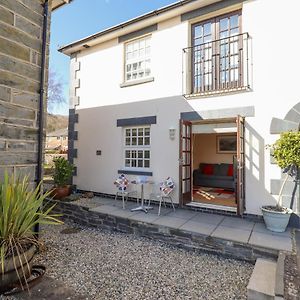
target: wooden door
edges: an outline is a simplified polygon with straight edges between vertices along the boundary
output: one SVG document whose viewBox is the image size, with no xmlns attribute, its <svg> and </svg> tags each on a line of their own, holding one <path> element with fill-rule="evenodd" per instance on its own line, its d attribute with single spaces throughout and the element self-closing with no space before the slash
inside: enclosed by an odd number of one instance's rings
<svg viewBox="0 0 300 300">
<path fill-rule="evenodd" d="M 179 179 L 180 177 L 180 193 L 181 197 L 180 201 L 182 205 L 192 201 L 192 165 L 191 161 L 192 157 L 192 125 L 190 121 L 180 120 L 180 157 L 179 161 L 180 165 L 179 166 L 180 174 Z"/>
<path fill-rule="evenodd" d="M 236 179 L 236 190 L 237 210 L 237 214 L 241 216 L 243 213 L 245 209 L 245 154 L 244 150 L 245 142 L 244 131 L 245 133 L 245 127 L 244 118 L 238 115 L 237 120 L 237 146 Z"/>
</svg>

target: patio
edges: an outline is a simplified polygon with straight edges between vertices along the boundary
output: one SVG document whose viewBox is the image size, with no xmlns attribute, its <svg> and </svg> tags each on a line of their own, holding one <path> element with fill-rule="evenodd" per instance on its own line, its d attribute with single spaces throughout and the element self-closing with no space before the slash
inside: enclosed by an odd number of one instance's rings
<svg viewBox="0 0 300 300">
<path fill-rule="evenodd" d="M 82 198 L 76 201 L 70 202 L 63 202 L 51 200 L 58 204 L 56 208 L 57 212 L 62 213 L 66 219 L 72 220 L 80 224 L 95 227 L 138 235 L 160 240 L 182 248 L 196 250 L 203 250 L 254 262 L 259 257 L 277 258 L 279 251 L 291 252 L 293 248 L 292 230 L 288 229 L 285 233 L 276 233 L 268 231 L 263 223 L 235 217 L 204 213 L 192 210 L 177 208 L 175 212 L 170 208 L 166 208 L 162 207 L 160 216 L 157 215 L 158 209 L 156 205 L 147 214 L 143 212 L 132 212 L 130 209 L 138 205 L 134 202 L 128 202 L 125 210 L 122 209 L 122 201 L 115 201 L 109 198 L 95 197 L 91 199 Z"/>
</svg>

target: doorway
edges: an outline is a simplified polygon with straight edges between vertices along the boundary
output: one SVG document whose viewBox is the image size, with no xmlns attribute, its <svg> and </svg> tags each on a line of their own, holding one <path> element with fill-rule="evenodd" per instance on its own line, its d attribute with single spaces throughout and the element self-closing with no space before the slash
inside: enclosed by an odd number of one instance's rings
<svg viewBox="0 0 300 300">
<path fill-rule="evenodd" d="M 226 119 L 189 121 L 181 120 L 180 141 L 180 170 L 181 192 L 181 204 L 185 205 L 203 207 L 215 209 L 235 211 L 237 214 L 242 215 L 244 210 L 244 119 L 238 115 L 236 118 Z"/>
</svg>

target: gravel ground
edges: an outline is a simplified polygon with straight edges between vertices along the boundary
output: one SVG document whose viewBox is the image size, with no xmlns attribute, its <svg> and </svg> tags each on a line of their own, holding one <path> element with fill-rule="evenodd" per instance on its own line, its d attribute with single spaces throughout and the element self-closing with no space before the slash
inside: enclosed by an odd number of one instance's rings
<svg viewBox="0 0 300 300">
<path fill-rule="evenodd" d="M 213 255 L 201 254 L 172 247 L 160 242 L 118 233 L 113 233 L 81 227 L 77 233 L 61 234 L 61 230 L 75 226 L 70 223 L 62 226 L 45 226 L 42 237 L 45 241 L 46 249 L 37 259 L 40 263 L 46 264 L 48 276 L 61 280 L 80 294 L 88 295 L 88 299 L 118 299 L 122 300 L 147 299 L 207 299 L 246 299 L 246 288 L 254 266 L 248 263 Z"/>
<path fill-rule="evenodd" d="M 284 299 L 287 300 L 299 300 L 300 298 L 300 277 L 299 270 L 297 264 L 297 256 L 295 255 L 287 255 L 285 261 L 285 270 L 284 275 L 285 291 Z"/>
</svg>

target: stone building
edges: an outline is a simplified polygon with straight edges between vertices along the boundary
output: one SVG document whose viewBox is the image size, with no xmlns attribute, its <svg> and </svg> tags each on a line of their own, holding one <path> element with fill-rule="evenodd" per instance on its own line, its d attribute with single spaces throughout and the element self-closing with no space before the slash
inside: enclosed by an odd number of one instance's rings
<svg viewBox="0 0 300 300">
<path fill-rule="evenodd" d="M 47 79 L 48 75 L 49 47 L 51 11 L 71 1 L 69 0 L 0 0 L 0 181 L 6 169 L 10 173 L 25 175 L 29 174 L 33 181 L 39 181 L 42 176 L 43 148 L 45 132 L 45 114 L 39 114 L 42 110 L 46 112 Z"/>
<path fill-rule="evenodd" d="M 46 151 L 49 150 L 57 150 L 62 152 L 66 152 L 68 149 L 68 128 L 63 128 L 51 132 L 47 134 L 46 139 L 45 147 Z"/>
</svg>

